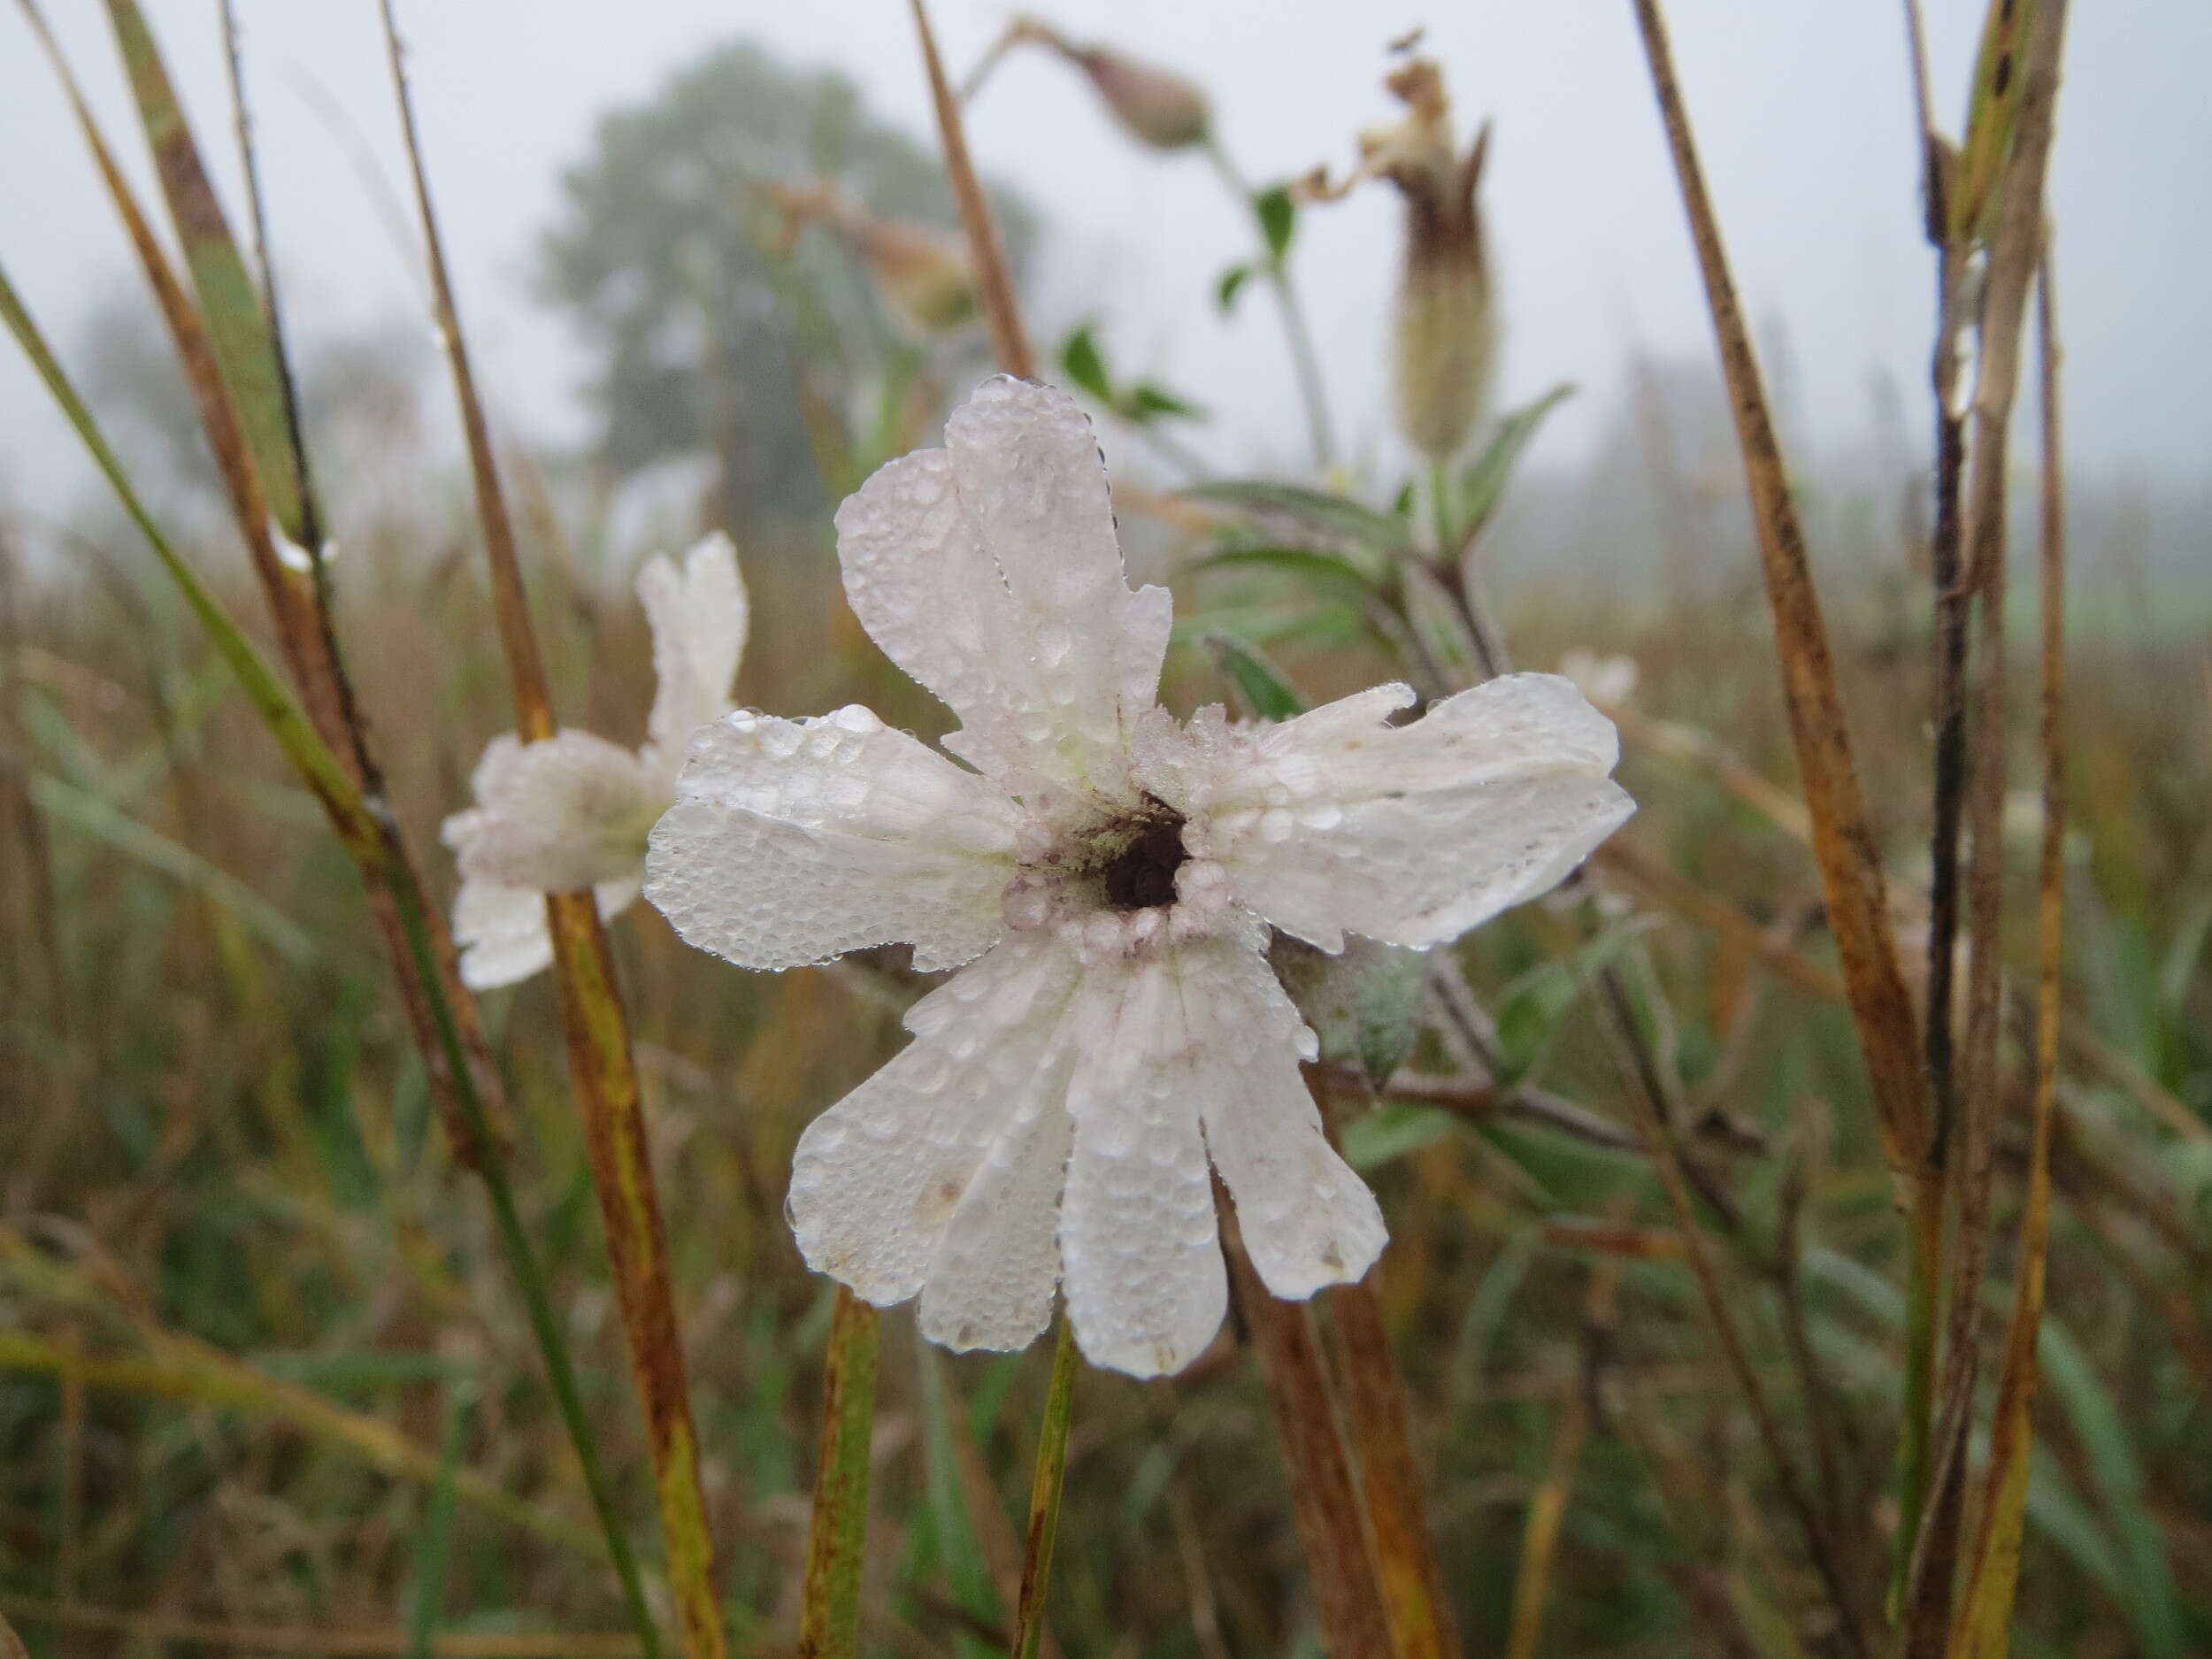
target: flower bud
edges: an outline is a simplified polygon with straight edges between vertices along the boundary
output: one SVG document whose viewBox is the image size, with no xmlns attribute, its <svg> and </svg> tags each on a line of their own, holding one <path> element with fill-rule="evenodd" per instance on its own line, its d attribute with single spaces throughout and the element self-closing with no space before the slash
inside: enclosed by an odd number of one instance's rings
<svg viewBox="0 0 2212 1659">
<path fill-rule="evenodd" d="M 1487 403 L 1496 353 L 1497 324 L 1481 218 L 1475 198 L 1488 141 L 1486 124 L 1463 157 L 1455 148 L 1441 71 L 1432 59 L 1416 58 L 1392 73 L 1385 84 L 1409 109 L 1404 121 L 1362 135 L 1363 171 L 1390 180 L 1405 200 L 1406 235 L 1395 321 L 1395 386 L 1399 428 L 1409 443 L 1435 460 L 1448 459 L 1463 445 Z"/>
<path fill-rule="evenodd" d="M 1196 82 L 1171 70 L 1094 45 L 1077 45 L 1040 19 L 1021 17 L 1009 31 L 1010 42 L 1025 42 L 1048 47 L 1086 73 L 1118 125 L 1132 138 L 1150 148 L 1171 151 L 1204 142 L 1210 129 L 1210 107 L 1205 93 Z"/>
</svg>

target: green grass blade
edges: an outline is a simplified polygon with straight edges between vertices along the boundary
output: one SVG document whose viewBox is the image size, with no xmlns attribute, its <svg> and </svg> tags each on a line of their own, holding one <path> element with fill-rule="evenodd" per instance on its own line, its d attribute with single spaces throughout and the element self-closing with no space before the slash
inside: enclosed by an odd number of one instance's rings
<svg viewBox="0 0 2212 1659">
<path fill-rule="evenodd" d="M 2089 1360 L 2062 1324 L 2047 1312 L 2038 1335 L 2040 1370 L 2085 1450 L 2116 1540 L 2117 1560 L 2126 1589 L 2122 1608 L 2136 1629 L 2146 1659 L 2179 1659 L 2185 1650 L 2177 1591 L 2160 1524 L 2147 1506 L 2142 1468 L 2121 1409 L 2098 1378 Z"/>
<path fill-rule="evenodd" d="M 449 1404 L 438 1477 L 431 1492 L 414 1554 L 413 1581 L 407 1606 L 408 1659 L 431 1659 L 444 1602 L 456 1511 L 457 1481 L 472 1401 L 472 1388 L 465 1382 L 453 1389 Z"/>
<path fill-rule="evenodd" d="M 185 847 L 126 814 L 101 798 L 51 776 L 35 775 L 28 785 L 33 802 L 50 817 L 67 822 L 123 854 L 196 891 L 230 913 L 292 966 L 304 967 L 319 955 L 313 941 L 301 926 L 246 885 Z"/>
</svg>

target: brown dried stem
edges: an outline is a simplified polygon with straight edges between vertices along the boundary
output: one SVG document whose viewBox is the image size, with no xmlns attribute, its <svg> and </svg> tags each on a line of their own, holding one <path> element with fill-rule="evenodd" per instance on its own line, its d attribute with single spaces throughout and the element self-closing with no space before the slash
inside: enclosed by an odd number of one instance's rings
<svg viewBox="0 0 2212 1659">
<path fill-rule="evenodd" d="M 1000 368 L 1008 374 L 1028 380 L 1036 374 L 1035 358 L 1019 310 L 1003 245 L 968 149 L 957 96 L 949 82 L 923 0 L 911 0 L 911 7 L 948 171 L 976 270 L 979 295 Z"/>
</svg>

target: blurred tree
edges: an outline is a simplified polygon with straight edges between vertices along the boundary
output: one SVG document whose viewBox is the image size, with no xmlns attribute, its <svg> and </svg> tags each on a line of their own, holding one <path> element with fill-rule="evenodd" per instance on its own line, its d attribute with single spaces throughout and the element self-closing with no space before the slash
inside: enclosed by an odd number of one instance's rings
<svg viewBox="0 0 2212 1659">
<path fill-rule="evenodd" d="M 839 197 L 869 213 L 954 226 L 957 217 L 935 152 L 872 116 L 854 84 L 834 73 L 796 71 L 749 43 L 726 45 L 674 75 L 649 100 L 602 119 L 588 155 L 565 174 L 557 218 L 541 243 L 541 290 L 570 312 L 598 362 L 588 390 L 601 419 L 601 457 L 619 478 L 667 459 L 709 455 L 716 462 L 723 497 L 718 515 L 737 528 L 760 518 L 818 513 L 826 494 L 806 423 L 827 408 L 861 429 L 876 418 L 860 407 L 887 365 L 912 351 L 852 250 L 819 233 L 786 242 L 776 187 L 832 186 Z M 932 345 L 941 371 L 987 368 L 982 338 L 974 329 Z M 1033 217 L 998 191 L 1002 227 L 1018 270 Z"/>
</svg>

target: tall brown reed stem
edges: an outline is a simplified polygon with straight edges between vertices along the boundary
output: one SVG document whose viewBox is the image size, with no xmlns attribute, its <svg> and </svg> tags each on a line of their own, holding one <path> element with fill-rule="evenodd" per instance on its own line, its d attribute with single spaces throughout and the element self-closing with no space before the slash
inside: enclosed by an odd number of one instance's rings
<svg viewBox="0 0 2212 1659">
<path fill-rule="evenodd" d="M 634 1379 L 644 1409 L 658 1506 L 685 1651 L 693 1659 L 720 1659 L 726 1647 L 682 1343 L 630 1034 L 611 950 L 592 892 L 548 895 L 547 906 L 564 1024 L 594 1184 L 625 1326 Z M 466 442 L 504 655 L 515 692 L 518 731 L 525 742 L 545 741 L 557 731 L 527 607 L 513 529 L 456 305 L 429 188 L 392 0 L 381 0 L 381 17 L 422 229 L 437 323 L 452 373 Z"/>
<path fill-rule="evenodd" d="M 1967 1453 L 1979 1370 L 1981 1289 L 1988 1253 L 2002 1018 L 2003 810 L 2008 710 L 2005 621 L 2008 434 L 2019 382 L 2027 303 L 2045 242 L 2044 188 L 2053 138 L 2067 0 L 2042 0 L 2023 41 L 2003 44 L 2006 84 L 2017 88 L 2017 107 L 1977 104 L 1976 126 L 2006 116 L 2012 123 L 2010 152 L 1999 180 L 1983 280 L 1962 524 L 1966 557 L 1960 580 L 1977 608 L 1973 729 L 1968 762 L 1967 809 L 1973 849 L 1966 894 L 1970 949 L 1965 1039 L 1952 1120 L 1931 1148 L 1949 1197 L 1948 1316 L 1929 1450 L 1927 1483 L 1908 1573 L 1906 1652 L 1913 1656 L 1939 1655 L 1950 1639 L 1955 1576 L 1963 1518 Z M 1955 258 L 1973 228 L 1955 204 L 1945 227 Z M 1988 132 L 1969 130 L 1970 156 L 1988 146 Z"/>
<path fill-rule="evenodd" d="M 2058 387 L 2060 359 L 2048 241 L 2041 254 L 2037 296 L 2042 463 L 2040 533 L 2042 833 L 2039 863 L 2038 954 L 2029 1177 L 2020 1228 L 2013 1309 L 1991 1425 L 1985 1497 L 1967 1569 L 1960 1613 L 1946 1644 L 1949 1659 L 2005 1659 L 2018 1573 L 2032 1445 L 2032 1406 L 2038 1386 L 2037 1340 L 2044 1300 L 2052 1187 L 2050 1158 L 2060 1056 L 2066 785 L 2064 618 L 2065 547 L 2062 427 Z"/>
</svg>

